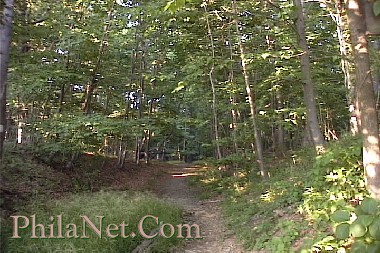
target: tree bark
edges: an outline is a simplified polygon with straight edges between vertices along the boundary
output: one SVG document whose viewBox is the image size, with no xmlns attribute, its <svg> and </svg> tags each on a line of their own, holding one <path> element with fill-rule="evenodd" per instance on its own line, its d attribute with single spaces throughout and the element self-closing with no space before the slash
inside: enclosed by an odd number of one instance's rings
<svg viewBox="0 0 380 253">
<path fill-rule="evenodd" d="M 236 107 L 237 101 L 236 94 L 232 94 L 230 97 L 230 104 L 232 108 L 231 111 L 232 122 L 231 123 L 232 137 L 233 143 L 234 153 L 237 154 L 239 150 L 239 146 L 237 140 L 237 132 L 238 116 L 239 112 L 237 108 Z M 232 45 L 232 40 L 230 31 L 229 29 L 228 36 L 229 54 L 229 58 L 231 61 L 229 68 L 228 80 L 231 84 L 235 84 L 234 67 L 234 51 Z M 224 41 L 225 44 L 228 41 Z"/>
<path fill-rule="evenodd" d="M 11 39 L 12 31 L 12 24 L 13 14 L 14 0 L 3 0 L 4 5 L 2 11 L 0 23 L 0 160 L 2 160 L 4 151 L 4 145 L 6 126 L 7 122 L 6 111 L 6 102 L 7 82 L 9 55 Z"/>
<path fill-rule="evenodd" d="M 269 179 L 269 174 L 264 164 L 263 159 L 263 150 L 261 138 L 259 129 L 257 123 L 256 117 L 255 102 L 253 93 L 251 88 L 249 76 L 247 69 L 244 47 L 242 43 L 241 36 L 242 38 L 239 28 L 237 17 L 237 9 L 235 0 L 232 3 L 233 12 L 234 16 L 234 22 L 238 39 L 238 43 L 240 52 L 241 62 L 243 73 L 246 89 L 246 94 L 247 92 L 250 107 L 251 119 L 254 133 L 255 145 L 257 160 L 259 167 L 260 173 L 263 179 Z"/>
<path fill-rule="evenodd" d="M 208 16 L 206 5 L 204 5 L 204 9 L 206 17 L 206 21 L 207 25 L 208 33 L 210 40 L 211 49 L 213 62 L 212 65 L 211 69 L 209 73 L 209 78 L 211 86 L 212 92 L 212 104 L 213 122 L 213 126 L 215 138 L 216 148 L 216 153 L 217 159 L 221 159 L 222 155 L 219 140 L 220 140 L 219 131 L 219 126 L 218 128 L 219 123 L 217 111 L 217 105 L 216 92 L 215 81 L 213 76 L 214 68 L 215 68 L 214 64 L 215 58 L 214 41 Z"/>
<path fill-rule="evenodd" d="M 310 53 L 308 47 L 305 34 L 305 23 L 303 9 L 304 11 L 302 0 L 294 0 L 294 3 L 297 8 L 297 17 L 296 26 L 298 37 L 298 44 L 302 51 L 300 58 L 301 62 L 301 68 L 303 79 L 303 84 L 304 100 L 307 112 L 307 118 L 308 124 L 313 142 L 314 147 L 318 154 L 319 153 L 324 152 L 324 139 L 320 129 L 319 123 L 317 115 L 317 108 L 315 98 L 314 84 L 313 84 L 311 72 L 310 61 L 309 57 Z"/>
<path fill-rule="evenodd" d="M 360 130 L 363 140 L 363 164 L 365 171 L 365 177 L 368 190 L 372 196 L 377 199 L 380 199 L 380 156 L 379 135 L 378 118 L 376 108 L 376 102 L 371 73 L 369 56 L 368 43 L 366 36 L 366 32 L 367 28 L 365 22 L 363 7 L 360 0 L 346 0 L 346 4 L 348 20 L 351 33 L 351 40 L 353 51 L 356 70 L 356 88 L 359 114 L 361 122 Z"/>
<path fill-rule="evenodd" d="M 350 115 L 350 130 L 352 135 L 357 135 L 359 132 L 359 122 L 356 116 L 357 113 L 355 91 L 355 87 L 352 63 L 352 56 L 349 51 L 350 44 L 347 38 L 348 29 L 348 25 L 346 17 L 344 14 L 344 4 L 340 1 L 335 1 L 335 13 L 330 10 L 330 15 L 336 24 L 336 29 L 337 35 L 339 42 L 339 46 L 341 58 L 341 67 L 344 77 L 345 85 L 348 91 L 347 97 Z"/>
<path fill-rule="evenodd" d="M 378 64 L 376 67 L 375 65 L 372 74 L 374 90 L 376 98 L 376 107 L 377 111 L 379 108 L 380 82 L 380 67 Z M 376 53 L 380 55 L 380 38 L 375 40 L 374 40 L 372 45 Z"/>
</svg>

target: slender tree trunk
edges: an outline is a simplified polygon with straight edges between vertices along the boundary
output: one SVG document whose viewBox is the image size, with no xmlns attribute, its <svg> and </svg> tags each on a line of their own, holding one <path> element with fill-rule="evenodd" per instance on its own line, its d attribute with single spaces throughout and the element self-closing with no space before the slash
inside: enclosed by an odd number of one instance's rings
<svg viewBox="0 0 380 253">
<path fill-rule="evenodd" d="M 90 81 L 86 89 L 85 100 L 83 104 L 82 110 L 83 110 L 85 114 L 89 114 L 91 110 L 91 104 L 93 93 L 97 85 L 97 80 L 100 68 L 102 58 L 106 49 L 106 45 L 107 45 L 106 41 L 111 27 L 111 21 L 113 17 L 112 15 L 114 7 L 114 3 L 110 9 L 108 13 L 107 20 L 100 43 L 98 55 L 94 68 L 92 72 L 92 76 Z"/>
<path fill-rule="evenodd" d="M 303 51 L 300 57 L 301 63 L 301 68 L 303 79 L 304 102 L 305 102 L 307 113 L 307 118 L 308 124 L 313 142 L 315 150 L 319 153 L 324 152 L 324 139 L 322 134 L 320 128 L 317 115 L 317 108 L 316 104 L 315 97 L 314 85 L 312 80 L 310 64 L 310 60 L 309 56 L 310 54 L 307 43 L 305 33 L 305 23 L 303 9 L 303 0 L 294 0 L 294 3 L 297 8 L 297 20 L 296 25 L 298 37 L 298 42 L 300 47 Z"/>
<path fill-rule="evenodd" d="M 249 76 L 247 69 L 244 47 L 242 43 L 241 36 L 242 38 L 239 28 L 237 17 L 237 9 L 235 0 L 232 3 L 234 18 L 234 22 L 236 30 L 236 34 L 238 38 L 238 42 L 239 46 L 241 61 L 243 73 L 246 88 L 246 92 L 248 96 L 252 123 L 254 133 L 255 145 L 257 160 L 262 178 L 267 179 L 269 178 L 269 174 L 264 164 L 263 159 L 263 150 L 260 132 L 257 125 L 256 116 L 254 97 L 251 87 L 250 83 Z"/>
<path fill-rule="evenodd" d="M 222 157 L 222 155 L 219 140 L 220 140 L 219 131 L 219 125 L 218 127 L 219 122 L 217 112 L 216 97 L 216 93 L 215 82 L 213 78 L 214 65 L 212 68 L 209 73 L 210 80 L 212 91 L 212 102 L 213 122 L 214 130 L 216 145 L 216 149 L 217 159 L 221 159 Z"/>
<path fill-rule="evenodd" d="M 7 123 L 6 110 L 6 103 L 7 81 L 8 68 L 10 45 L 11 42 L 12 28 L 13 10 L 14 0 L 3 0 L 3 6 L 2 13 L 0 21 L 0 160 L 2 160 L 4 151 L 4 144 L 6 128 Z"/>
<path fill-rule="evenodd" d="M 358 105 L 359 115 L 361 120 L 360 131 L 363 138 L 363 164 L 365 171 L 365 177 L 367 185 L 367 188 L 374 198 L 380 199 L 380 155 L 379 136 L 378 117 L 376 109 L 376 102 L 371 73 L 367 38 L 365 33 L 367 29 L 363 12 L 363 7 L 360 0 L 346 0 L 348 21 L 351 33 L 351 38 L 356 70 L 356 86 Z"/>
<path fill-rule="evenodd" d="M 281 112 L 280 116 L 279 114 L 279 119 L 281 122 L 277 124 L 276 135 L 276 143 L 277 145 L 276 154 L 280 156 L 284 156 L 285 154 L 284 132 L 284 128 L 282 123 L 284 120 L 283 113 Z M 277 90 L 276 93 L 276 109 L 278 110 L 282 110 L 284 106 L 283 103 L 282 95 L 280 90 Z"/>
<path fill-rule="evenodd" d="M 58 112 L 61 113 L 63 109 L 64 100 L 65 92 L 65 83 L 62 83 L 61 85 L 59 99 L 59 105 Z"/>
<path fill-rule="evenodd" d="M 65 96 L 65 89 L 66 83 L 64 80 L 63 83 L 61 85 L 59 100 L 59 105 L 58 112 L 61 113 L 63 109 L 64 102 Z M 69 72 L 70 62 L 70 54 L 68 53 L 66 57 L 66 61 L 65 66 L 66 71 Z"/>
<path fill-rule="evenodd" d="M 118 161 L 117 166 L 120 170 L 121 169 L 122 153 L 123 153 L 122 138 L 119 140 L 118 155 Z"/>
<path fill-rule="evenodd" d="M 137 165 L 139 165 L 140 155 L 141 144 L 140 143 L 140 139 L 137 135 L 136 137 L 135 142 L 135 161 Z"/>
<path fill-rule="evenodd" d="M 150 143 L 152 136 L 152 131 L 149 129 L 148 129 L 144 131 L 145 135 L 146 142 L 145 143 L 145 147 L 146 161 L 145 159 L 146 164 L 149 164 L 150 160 L 149 151 L 150 147 Z M 150 102 L 149 107 L 148 118 L 150 119 L 153 112 L 153 98 Z"/>
<path fill-rule="evenodd" d="M 126 140 L 123 139 L 125 138 L 120 138 L 119 146 L 118 161 L 118 167 L 119 169 L 123 169 L 124 167 L 127 154 L 127 145 Z"/>
<path fill-rule="evenodd" d="M 214 63 L 215 59 L 214 40 L 212 33 L 207 10 L 206 5 L 204 5 L 204 10 L 205 12 L 207 25 L 208 33 L 210 40 L 212 56 L 213 61 L 211 69 L 209 73 L 209 78 L 211 86 L 212 92 L 212 104 L 213 122 L 213 126 L 215 138 L 216 146 L 216 151 L 217 159 L 221 159 L 222 155 L 219 141 L 220 139 L 219 133 L 219 129 L 218 125 L 219 123 L 217 111 L 217 102 L 216 93 L 215 80 L 213 76 L 213 73 L 215 68 Z"/>
<path fill-rule="evenodd" d="M 142 48 L 141 51 L 140 63 L 139 68 L 139 89 L 137 93 L 138 95 L 139 100 L 138 102 L 139 106 L 138 111 L 138 116 L 140 120 L 144 117 L 145 105 L 146 98 L 145 95 L 145 80 L 144 73 L 146 69 L 146 65 L 145 58 L 146 48 Z M 139 143 L 138 155 L 138 159 L 135 163 L 139 164 L 140 156 L 140 152 L 142 152 L 144 147 L 148 149 L 148 141 L 149 143 L 148 134 L 149 130 L 144 128 L 143 132 L 143 136 Z M 147 164 L 147 157 L 145 152 L 145 161 Z"/>
<path fill-rule="evenodd" d="M 239 148 L 237 141 L 237 132 L 238 114 L 238 110 L 235 105 L 237 104 L 237 99 L 235 94 L 230 95 L 230 103 L 232 107 L 231 112 L 232 122 L 231 126 L 232 130 L 232 135 L 234 151 L 237 155 Z M 235 83 L 234 66 L 234 52 L 231 41 L 232 41 L 231 37 L 231 33 L 229 29 L 228 34 L 228 42 L 227 40 L 229 47 L 229 58 L 231 61 L 229 68 L 228 80 L 232 85 Z"/>
<path fill-rule="evenodd" d="M 234 153 L 238 154 L 239 147 L 237 141 L 237 113 L 235 108 L 234 107 L 231 111 L 232 123 L 231 122 L 232 133 L 232 137 Z M 235 106 L 236 102 L 236 98 L 235 97 L 231 97 L 230 100 L 230 104 L 233 106 Z"/>
</svg>

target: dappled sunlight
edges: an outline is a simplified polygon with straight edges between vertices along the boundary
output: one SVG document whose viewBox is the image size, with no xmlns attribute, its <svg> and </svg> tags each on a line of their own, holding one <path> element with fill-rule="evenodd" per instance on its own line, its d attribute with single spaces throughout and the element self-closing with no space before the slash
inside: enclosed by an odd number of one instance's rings
<svg viewBox="0 0 380 253">
<path fill-rule="evenodd" d="M 241 178 L 245 178 L 250 175 L 249 174 L 249 173 L 245 171 L 239 171 L 236 173 L 236 177 Z"/>
<path fill-rule="evenodd" d="M 369 179 L 376 178 L 377 174 L 376 169 L 377 171 L 377 164 L 380 159 L 380 155 L 378 152 L 378 144 L 379 146 L 378 140 L 379 139 L 374 136 L 369 136 L 368 135 L 367 140 L 369 143 L 368 147 L 364 147 L 363 152 L 363 158 L 365 170 L 366 170 L 366 174 Z"/>
<path fill-rule="evenodd" d="M 200 180 L 202 183 L 207 184 L 213 183 L 219 180 L 216 179 L 218 178 L 212 177 L 210 178 L 208 178 Z"/>
<path fill-rule="evenodd" d="M 13 21 L 0 23 L 0 37 L 5 38 L 4 57 L 0 57 L 0 115 L 0 155 L 0 163 L 6 173 L 0 177 L 0 193 L 6 193 L 6 199 L 0 201 L 10 213 L 25 209 L 29 201 L 59 197 L 67 194 L 88 192 L 88 201 L 99 191 L 111 192 L 100 205 L 112 215 L 112 208 L 128 217 L 129 209 L 143 201 L 128 194 L 134 191 L 151 192 L 163 199 L 172 199 L 184 209 L 182 217 L 197 222 L 197 214 L 205 215 L 209 222 L 200 224 L 213 230 L 219 242 L 229 240 L 211 224 L 216 220 L 210 214 L 223 207 L 223 218 L 239 237 L 247 250 L 261 252 L 300 252 L 302 246 L 310 247 L 327 235 L 332 235 L 316 250 L 309 248 L 309 252 L 335 251 L 343 245 L 334 234 L 331 216 L 335 211 L 356 209 L 369 195 L 380 199 L 379 163 L 380 159 L 376 98 L 373 84 L 380 65 L 377 25 L 380 0 L 312 1 L 214 1 L 159 0 L 155 1 L 119 0 L 25 1 L 3 0 L 2 11 L 14 11 L 15 15 L 3 15 L 5 19 L 12 17 Z M 143 206 L 135 214 L 151 211 Z M 115 252 L 127 249 L 121 244 Z M 139 247 L 136 240 L 125 240 Z M 207 207 L 215 199 L 220 203 Z M 374 22 L 366 20 L 376 14 Z M 0 252 L 4 250 L 0 235 Z M 94 244 L 93 250 L 104 249 Z M 169 252 L 165 247 L 156 251 Z M 5 216 L 0 211 L 0 221 Z M 145 252 L 157 252 L 148 248 Z"/>
<path fill-rule="evenodd" d="M 195 176 L 199 174 L 197 173 L 174 173 L 176 174 L 172 174 L 172 177 L 176 178 L 180 177 L 184 177 Z"/>
<path fill-rule="evenodd" d="M 247 184 L 241 185 L 237 182 L 236 181 L 233 185 L 233 189 L 235 192 L 240 194 L 246 192 L 247 190 L 247 186 L 248 186 Z"/>
<path fill-rule="evenodd" d="M 368 136 L 367 139 L 369 143 L 377 145 L 378 143 L 378 138 L 377 138 L 374 136 Z"/>
<path fill-rule="evenodd" d="M 367 176 L 371 178 L 376 178 L 376 166 L 373 164 L 371 164 L 367 166 L 366 171 Z"/>
<path fill-rule="evenodd" d="M 278 198 L 283 195 L 285 191 L 283 190 L 279 190 L 281 191 L 277 192 L 274 190 L 268 190 L 267 192 L 262 194 L 260 198 L 263 202 L 273 202 Z"/>
</svg>

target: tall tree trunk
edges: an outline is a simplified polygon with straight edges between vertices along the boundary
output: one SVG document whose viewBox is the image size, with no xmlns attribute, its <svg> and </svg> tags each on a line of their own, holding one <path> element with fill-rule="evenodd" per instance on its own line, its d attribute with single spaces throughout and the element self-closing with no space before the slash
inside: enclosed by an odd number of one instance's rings
<svg viewBox="0 0 380 253">
<path fill-rule="evenodd" d="M 147 48 L 144 46 L 138 51 L 141 51 L 139 68 L 138 73 L 139 71 L 139 89 L 137 93 L 138 99 L 138 118 L 141 119 L 146 116 L 144 114 L 145 108 L 146 99 L 145 90 L 145 76 L 144 74 L 146 70 L 146 67 L 145 56 Z M 146 163 L 147 163 L 147 155 L 144 151 L 143 153 L 143 148 L 148 148 L 149 138 L 148 140 L 149 134 L 148 135 L 149 130 L 147 129 L 143 129 L 143 135 L 142 139 L 139 140 L 139 148 L 138 153 L 139 159 L 135 162 L 139 165 L 140 156 L 141 154 L 145 154 L 144 158 Z"/>
<path fill-rule="evenodd" d="M 299 46 L 303 51 L 300 57 L 301 63 L 301 68 L 303 79 L 303 83 L 304 101 L 306 106 L 307 114 L 307 118 L 308 124 L 313 142 L 314 147 L 317 153 L 324 152 L 324 139 L 322 134 L 320 128 L 317 115 L 317 108 L 315 98 L 315 94 L 314 87 L 311 74 L 310 61 L 309 57 L 310 53 L 308 47 L 305 34 L 305 24 L 304 15 L 303 0 L 294 0 L 294 3 L 297 8 L 297 18 L 296 25 L 298 37 L 298 42 Z"/>
<path fill-rule="evenodd" d="M 213 122 L 213 126 L 215 138 L 216 146 L 216 151 L 217 159 L 221 159 L 222 155 L 219 140 L 220 140 L 219 131 L 219 123 L 217 111 L 217 104 L 216 93 L 215 80 L 213 76 L 213 73 L 215 68 L 214 64 L 215 58 L 214 39 L 212 33 L 207 10 L 206 5 L 204 5 L 204 9 L 206 17 L 206 21 L 207 25 L 208 33 L 210 40 L 211 49 L 212 55 L 212 60 L 213 58 L 211 70 L 209 72 L 209 78 L 211 86 L 212 92 L 212 104 Z"/>
<path fill-rule="evenodd" d="M 367 188 L 374 198 L 380 199 L 380 156 L 379 135 L 378 118 L 376 108 L 376 102 L 371 73 L 368 47 L 368 43 L 365 32 L 367 30 L 363 13 L 363 7 L 360 0 L 346 0 L 346 4 L 348 20 L 351 33 L 351 38 L 356 70 L 356 86 L 358 105 L 359 115 L 361 120 L 360 131 L 363 138 L 363 164 L 365 171 L 365 177 L 367 185 Z"/>
<path fill-rule="evenodd" d="M 10 46 L 11 40 L 12 28 L 13 10 L 14 0 L 3 0 L 3 6 L 2 13 L 0 21 L 0 160 L 2 160 L 4 151 L 4 144 L 6 127 L 7 123 L 6 110 L 6 103 L 7 81 L 8 67 Z"/>
<path fill-rule="evenodd" d="M 234 152 L 234 153 L 238 154 L 239 148 L 237 140 L 237 132 L 238 116 L 239 112 L 236 106 L 237 102 L 236 94 L 232 94 L 230 97 L 230 103 L 232 107 L 231 111 L 232 123 L 231 122 L 232 136 Z M 231 37 L 231 32 L 229 29 L 228 34 L 228 41 L 224 41 L 224 44 L 228 43 L 229 49 L 229 58 L 231 61 L 229 68 L 228 80 L 232 85 L 235 83 L 234 68 L 234 50 L 231 41 L 233 41 Z"/>
<path fill-rule="evenodd" d="M 106 25 L 105 24 L 104 29 L 102 37 L 100 41 L 99 51 L 98 52 L 98 56 L 93 70 L 91 79 L 86 89 L 85 100 L 83 104 L 82 110 L 83 110 L 85 114 L 89 114 L 91 110 L 91 104 L 93 93 L 97 85 L 97 80 L 103 55 L 106 49 L 108 34 L 110 30 L 111 26 L 111 21 L 113 17 L 114 4 L 112 4 L 108 13 Z"/>
<path fill-rule="evenodd" d="M 341 67 L 344 77 L 345 85 L 348 91 L 347 99 L 348 101 L 349 111 L 351 115 L 350 120 L 350 130 L 353 136 L 359 133 L 359 124 L 358 120 L 356 116 L 357 112 L 356 103 L 354 78 L 353 77 L 351 59 L 352 58 L 349 51 L 350 44 L 347 38 L 346 34 L 348 31 L 348 26 L 346 18 L 344 14 L 344 7 L 342 1 L 335 1 L 335 13 L 330 9 L 330 15 L 336 24 L 336 29 L 337 35 L 339 42 L 339 46 L 341 58 Z"/>
<path fill-rule="evenodd" d="M 254 97 L 251 87 L 250 83 L 249 76 L 247 69 L 244 47 L 241 38 L 242 36 L 239 27 L 237 17 L 237 11 L 236 2 L 237 1 L 233 0 L 232 5 L 234 17 L 234 22 L 236 30 L 236 34 L 238 39 L 238 42 L 240 53 L 241 62 L 243 73 L 246 88 L 246 92 L 248 96 L 252 123 L 254 133 L 255 145 L 257 160 L 262 178 L 267 179 L 269 178 L 269 174 L 264 164 L 263 159 L 263 150 L 261 136 L 257 124 Z"/>
<path fill-rule="evenodd" d="M 212 91 L 212 102 L 213 122 L 214 130 L 216 145 L 216 149 L 217 159 L 221 159 L 222 157 L 222 155 L 219 140 L 220 142 L 219 129 L 219 122 L 217 112 L 216 94 L 215 81 L 213 78 L 214 65 L 211 69 L 209 75 Z"/>
</svg>

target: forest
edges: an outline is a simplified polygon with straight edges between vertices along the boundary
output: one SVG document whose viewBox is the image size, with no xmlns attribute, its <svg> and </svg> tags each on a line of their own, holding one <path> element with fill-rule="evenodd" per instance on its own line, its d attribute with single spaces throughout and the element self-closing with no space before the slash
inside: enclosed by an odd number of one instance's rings
<svg viewBox="0 0 380 253">
<path fill-rule="evenodd" d="M 0 158 L 1 252 L 292 252 L 380 252 L 380 148 L 379 137 L 380 75 L 380 0 L 119 0 L 0 0 Z M 203 213 L 209 213 L 226 235 L 205 236 L 204 240 L 175 238 L 171 225 L 159 230 L 160 234 L 172 234 L 149 240 L 140 235 L 132 238 L 96 238 L 96 229 L 89 239 L 35 239 L 35 231 L 27 231 L 29 217 L 41 217 L 39 223 L 48 222 L 63 213 L 70 217 L 64 222 L 78 223 L 80 215 L 102 216 L 113 223 L 126 219 L 135 227 L 144 215 L 159 217 L 160 224 L 199 223 L 206 233 L 214 234 L 213 226 Z M 145 231 L 159 233 L 152 218 Z M 19 238 L 15 234 L 15 223 L 24 219 Z M 230 239 L 232 247 L 227 251 L 226 244 Z M 52 235 L 60 229 L 50 227 Z"/>
</svg>

